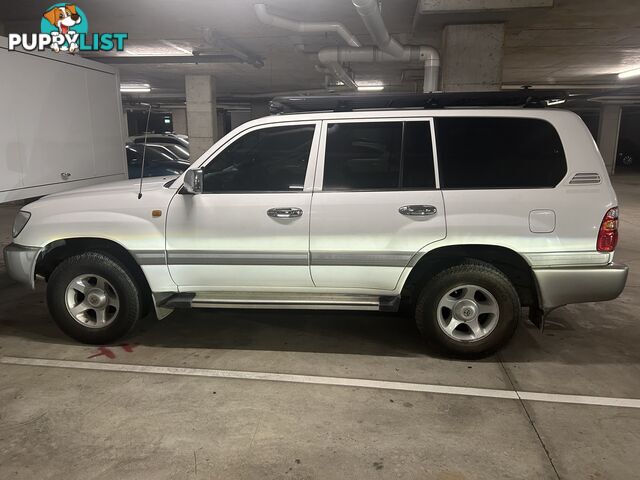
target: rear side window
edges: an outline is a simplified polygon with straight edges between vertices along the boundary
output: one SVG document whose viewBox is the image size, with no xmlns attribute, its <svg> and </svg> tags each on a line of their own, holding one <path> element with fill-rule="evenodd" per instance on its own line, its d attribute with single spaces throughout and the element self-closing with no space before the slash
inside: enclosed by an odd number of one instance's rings
<svg viewBox="0 0 640 480">
<path fill-rule="evenodd" d="M 556 186 L 567 172 L 565 155 L 559 135 L 553 126 L 544 120 L 524 118 L 472 117 L 443 117 L 436 119 L 436 135 L 441 188 L 460 189 L 517 188 L 551 188 Z"/>
<path fill-rule="evenodd" d="M 435 189 L 435 181 L 430 123 L 426 121 L 400 122 L 391 122 L 338 123 L 328 124 L 323 183 L 323 190 L 388 190 L 411 189 Z"/>
</svg>

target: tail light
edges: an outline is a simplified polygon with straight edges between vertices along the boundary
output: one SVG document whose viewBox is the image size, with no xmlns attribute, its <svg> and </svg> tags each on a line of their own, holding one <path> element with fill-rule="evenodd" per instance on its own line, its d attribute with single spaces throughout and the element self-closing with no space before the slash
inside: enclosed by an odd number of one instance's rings
<svg viewBox="0 0 640 480">
<path fill-rule="evenodd" d="M 618 239 L 618 218 L 619 214 L 618 207 L 613 207 L 607 211 L 601 223 L 597 239 L 597 250 L 600 252 L 611 252 L 615 250 Z"/>
</svg>

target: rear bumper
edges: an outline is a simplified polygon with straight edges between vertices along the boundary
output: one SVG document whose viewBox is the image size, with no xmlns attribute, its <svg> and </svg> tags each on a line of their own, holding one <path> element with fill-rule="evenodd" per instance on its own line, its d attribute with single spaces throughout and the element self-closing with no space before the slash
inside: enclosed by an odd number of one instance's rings
<svg viewBox="0 0 640 480">
<path fill-rule="evenodd" d="M 583 267 L 539 268 L 533 270 L 539 288 L 540 300 L 540 306 L 546 311 L 566 304 L 612 300 L 620 295 L 625 286 L 628 274 L 628 266 L 620 264 L 610 264 L 605 266 Z"/>
<path fill-rule="evenodd" d="M 13 243 L 5 247 L 3 254 L 5 266 L 10 277 L 18 282 L 27 284 L 34 289 L 35 275 L 35 268 L 37 259 L 42 249 L 39 247 L 30 247 L 14 244 Z"/>
</svg>

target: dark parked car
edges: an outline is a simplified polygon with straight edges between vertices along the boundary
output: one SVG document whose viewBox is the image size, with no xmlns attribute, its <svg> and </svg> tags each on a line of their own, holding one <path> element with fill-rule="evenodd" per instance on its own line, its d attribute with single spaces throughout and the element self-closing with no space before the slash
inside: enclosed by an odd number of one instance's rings
<svg viewBox="0 0 640 480">
<path fill-rule="evenodd" d="M 175 156 L 182 160 L 189 160 L 190 156 L 189 150 L 181 145 L 175 144 L 168 144 L 147 143 L 147 145 L 151 145 L 160 147 L 163 149 L 169 150 Z"/>
<path fill-rule="evenodd" d="M 188 139 L 183 136 L 179 136 L 174 134 L 161 134 L 149 133 L 145 135 L 138 135 L 129 137 L 129 142 L 136 143 L 150 143 L 168 145 L 178 145 L 182 147 L 187 150 L 189 149 L 189 143 Z"/>
<path fill-rule="evenodd" d="M 144 177 L 178 175 L 185 171 L 191 164 L 187 161 L 181 159 L 170 150 L 160 145 L 151 145 L 147 144 L 145 156 Z M 142 169 L 143 152 L 145 145 L 129 143 L 125 146 L 127 155 L 128 173 L 130 179 L 140 178 Z"/>
<path fill-rule="evenodd" d="M 637 159 L 639 158 L 640 150 L 639 146 L 635 142 L 625 139 L 620 139 L 618 145 L 617 162 L 615 163 L 619 166 L 624 166 L 628 167 L 637 165 Z"/>
</svg>

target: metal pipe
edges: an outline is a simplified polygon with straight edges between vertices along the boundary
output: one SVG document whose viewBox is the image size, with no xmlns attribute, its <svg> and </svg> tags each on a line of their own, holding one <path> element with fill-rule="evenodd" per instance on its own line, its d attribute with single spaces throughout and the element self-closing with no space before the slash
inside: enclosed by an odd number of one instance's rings
<svg viewBox="0 0 640 480">
<path fill-rule="evenodd" d="M 388 62 L 403 62 L 407 63 L 424 61 L 428 57 L 433 65 L 433 49 L 429 47 L 408 46 L 403 48 L 400 56 L 394 56 L 381 50 L 376 47 L 351 48 L 347 47 L 330 47 L 322 48 L 318 53 L 318 59 L 324 64 L 331 62 L 377 63 Z"/>
<path fill-rule="evenodd" d="M 391 37 L 384 23 L 377 0 L 351 0 L 354 6 L 361 17 L 370 35 L 380 50 L 379 52 L 367 52 L 366 57 L 371 55 L 372 59 L 367 61 L 377 62 L 403 61 L 408 62 L 414 61 L 417 54 L 424 63 L 424 74 L 423 93 L 438 91 L 438 82 L 440 62 L 439 53 L 433 48 L 428 46 L 412 47 L 404 46 Z M 362 58 L 360 53 L 344 51 L 336 53 L 345 59 L 341 61 L 366 61 L 357 59 Z"/>
<path fill-rule="evenodd" d="M 325 65 L 330 71 L 333 76 L 344 83 L 348 87 L 353 89 L 357 89 L 357 86 L 355 82 L 342 66 L 339 62 L 330 62 Z"/>
<path fill-rule="evenodd" d="M 423 93 L 430 93 L 438 90 L 439 76 L 439 65 L 437 66 L 429 65 L 429 63 L 425 61 L 424 70 L 423 89 Z"/>
<path fill-rule="evenodd" d="M 256 55 L 242 48 L 230 39 L 222 37 L 222 36 L 210 29 L 205 29 L 204 36 L 205 43 L 212 48 L 198 47 L 191 52 L 195 55 L 201 55 L 214 54 L 222 48 L 225 53 L 230 53 L 243 61 L 257 68 L 262 68 L 264 64 L 263 60 Z"/>
<path fill-rule="evenodd" d="M 302 33 L 317 32 L 323 33 L 332 31 L 342 37 L 346 43 L 353 47 L 358 47 L 361 45 L 355 36 L 351 34 L 343 24 L 339 22 L 301 22 L 274 15 L 269 13 L 265 4 L 254 4 L 254 10 L 259 20 L 263 23 L 288 30 Z"/>
<path fill-rule="evenodd" d="M 438 90 L 438 81 L 440 62 L 440 58 L 438 52 L 433 47 L 425 46 L 407 46 L 403 47 L 401 56 L 394 56 L 375 47 L 349 48 L 350 47 L 329 47 L 321 49 L 318 53 L 318 58 L 321 63 L 328 67 L 332 64 L 336 64 L 340 65 L 342 62 L 365 63 L 396 62 L 403 62 L 407 63 L 416 62 L 424 62 L 424 68 L 425 74 L 423 88 L 423 92 L 428 93 Z M 354 82 L 353 88 L 357 87 Z"/>
<path fill-rule="evenodd" d="M 386 27 L 376 0 L 352 0 L 352 2 L 363 21 L 370 35 L 380 50 L 392 56 L 398 57 L 402 56 L 404 47 L 401 44 L 391 37 Z"/>
<path fill-rule="evenodd" d="M 356 89 L 357 85 L 341 64 L 346 62 L 363 63 L 388 62 L 424 62 L 425 68 L 423 91 L 427 93 L 438 90 L 438 81 L 440 61 L 439 53 L 434 48 L 427 46 L 404 46 L 391 37 L 385 26 L 376 0 L 352 0 L 353 4 L 361 17 L 371 36 L 378 47 L 362 47 L 356 38 L 339 22 L 300 22 L 273 15 L 268 12 L 265 4 L 255 4 L 254 9 L 259 20 L 266 24 L 297 32 L 322 32 L 333 31 L 340 35 L 351 47 L 323 48 L 318 54 L 318 58 L 322 65 L 328 69 L 333 76 L 350 88 Z"/>
</svg>

